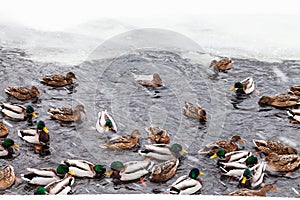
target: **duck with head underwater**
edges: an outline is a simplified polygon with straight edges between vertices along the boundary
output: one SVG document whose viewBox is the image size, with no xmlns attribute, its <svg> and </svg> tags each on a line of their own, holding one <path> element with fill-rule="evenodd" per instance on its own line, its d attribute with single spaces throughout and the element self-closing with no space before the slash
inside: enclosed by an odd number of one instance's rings
<svg viewBox="0 0 300 200">
<path fill-rule="evenodd" d="M 35 112 L 33 107 L 29 105 L 25 107 L 21 105 L 4 103 L 1 106 L 0 110 L 3 114 L 6 118 L 7 117 L 11 119 L 18 120 L 32 120 L 32 117 L 36 118 L 37 116 Z"/>
<path fill-rule="evenodd" d="M 10 157 L 14 152 L 13 148 L 11 147 L 19 148 L 19 146 L 11 139 L 7 138 L 1 141 L 0 142 L 0 157 Z"/>
<path fill-rule="evenodd" d="M 36 129 L 18 130 L 18 136 L 29 143 L 34 144 L 36 149 L 39 150 L 44 146 L 48 146 L 46 145 L 48 144 L 50 139 L 49 132 L 46 127 L 44 122 L 42 121 L 38 121 L 36 125 L 37 125 L 37 127 Z"/>
<path fill-rule="evenodd" d="M 59 180 L 63 177 L 67 176 L 67 174 L 74 175 L 74 171 L 73 173 L 68 166 L 64 164 L 59 164 L 56 169 L 50 168 L 42 168 L 38 169 L 34 168 L 27 168 L 28 173 L 24 174 L 21 174 L 21 178 L 30 184 L 39 185 L 43 185 L 41 186 L 47 185 L 55 181 Z"/>
<path fill-rule="evenodd" d="M 185 149 L 181 148 L 183 147 L 179 144 L 176 143 L 171 146 L 166 144 L 157 144 L 145 145 L 145 149 L 144 150 L 140 150 L 138 151 L 140 155 L 152 158 L 158 160 L 164 161 L 171 160 L 175 158 L 179 158 L 180 156 L 180 152 L 187 154 L 188 153 Z"/>
<path fill-rule="evenodd" d="M 202 187 L 202 182 L 198 177 L 199 175 L 203 175 L 204 173 L 199 171 L 199 169 L 197 168 L 193 168 L 189 173 L 189 175 L 184 175 L 180 177 L 173 183 L 170 186 L 169 192 L 172 194 L 185 195 L 190 195 L 195 193 L 199 191 Z"/>
<path fill-rule="evenodd" d="M 236 82 L 233 87 L 230 88 L 231 92 L 232 91 L 236 90 L 236 93 L 239 94 L 250 94 L 254 91 L 256 90 L 253 78 L 251 77 L 247 77 L 247 78 L 239 82 Z"/>
</svg>

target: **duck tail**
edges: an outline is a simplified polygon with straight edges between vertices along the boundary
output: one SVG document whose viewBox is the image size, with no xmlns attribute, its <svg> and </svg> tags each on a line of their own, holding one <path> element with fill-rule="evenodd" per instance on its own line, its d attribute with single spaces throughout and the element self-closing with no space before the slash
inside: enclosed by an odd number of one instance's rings
<svg viewBox="0 0 300 200">
<path fill-rule="evenodd" d="M 295 114 L 292 110 L 288 109 L 287 112 L 288 116 L 293 117 L 295 116 Z"/>
<path fill-rule="evenodd" d="M 179 194 L 180 192 L 180 190 L 174 187 L 171 187 L 169 191 L 170 191 L 170 194 Z"/>
</svg>

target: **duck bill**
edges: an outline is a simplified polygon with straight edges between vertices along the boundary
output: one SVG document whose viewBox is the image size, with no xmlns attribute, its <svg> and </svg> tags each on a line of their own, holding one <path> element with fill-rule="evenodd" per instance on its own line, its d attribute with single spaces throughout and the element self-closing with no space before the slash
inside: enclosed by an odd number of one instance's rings
<svg viewBox="0 0 300 200">
<path fill-rule="evenodd" d="M 113 174 L 113 170 L 112 170 L 109 172 L 105 171 L 104 175 L 108 176 L 109 177 Z"/>
<path fill-rule="evenodd" d="M 15 148 L 19 148 L 19 144 L 18 146 L 15 142 L 13 145 Z"/>
<path fill-rule="evenodd" d="M 7 127 L 5 125 L 1 125 L 1 129 L 5 130 L 3 131 L 8 131 Z"/>
<path fill-rule="evenodd" d="M 70 171 L 67 173 L 73 176 L 76 174 L 72 171 Z"/>
<path fill-rule="evenodd" d="M 46 134 L 47 133 L 49 132 L 47 128 L 45 127 L 44 126 L 43 130 Z"/>
<path fill-rule="evenodd" d="M 237 88 L 234 87 L 231 87 L 230 90 L 233 91 Z"/>
<path fill-rule="evenodd" d="M 202 176 L 204 175 L 204 172 L 199 172 L 199 175 Z"/>
<path fill-rule="evenodd" d="M 188 154 L 188 151 L 184 149 L 182 149 L 181 152 L 185 154 Z"/>
<path fill-rule="evenodd" d="M 241 143 L 245 143 L 245 140 L 241 139 L 238 141 Z"/>
<path fill-rule="evenodd" d="M 245 184 L 247 180 L 248 179 L 244 176 L 241 183 L 244 184 Z"/>
<path fill-rule="evenodd" d="M 213 159 L 217 158 L 217 154 L 215 153 L 209 158 Z"/>
<path fill-rule="evenodd" d="M 34 112 L 31 113 L 34 118 L 37 118 L 37 114 Z"/>
<path fill-rule="evenodd" d="M 107 132 L 109 131 L 109 127 L 107 125 L 105 128 L 106 133 Z"/>
<path fill-rule="evenodd" d="M 278 190 L 278 188 L 274 186 L 273 186 L 271 190 Z"/>
</svg>

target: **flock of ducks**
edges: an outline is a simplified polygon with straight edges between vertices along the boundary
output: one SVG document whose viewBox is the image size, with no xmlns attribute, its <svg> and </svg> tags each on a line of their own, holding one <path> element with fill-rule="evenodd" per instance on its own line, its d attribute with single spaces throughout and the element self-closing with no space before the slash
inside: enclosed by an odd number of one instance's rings
<svg viewBox="0 0 300 200">
<path fill-rule="evenodd" d="M 119 161 L 113 161 L 108 170 L 102 164 L 94 164 L 85 160 L 64 159 L 56 168 L 27 168 L 27 173 L 21 174 L 21 178 L 30 184 L 39 186 L 33 194 L 66 194 L 71 193 L 75 178 L 100 178 L 104 176 L 110 177 L 123 182 L 139 180 L 142 184 L 146 185 L 144 178 L 147 174 L 148 180 L 152 182 L 165 182 L 174 178 L 181 159 L 188 152 L 178 143 L 170 145 L 171 139 L 167 131 L 159 127 L 152 125 L 146 128 L 148 135 L 148 143 L 143 148 L 138 150 L 139 155 L 146 158 L 141 161 L 130 161 L 123 163 Z M 211 142 L 197 152 L 208 156 L 212 159 L 218 158 L 217 165 L 220 169 L 221 176 L 228 176 L 237 181 L 239 189 L 226 195 L 255 196 L 265 196 L 268 191 L 277 189 L 273 184 L 264 184 L 264 176 L 266 171 L 284 172 L 286 176 L 300 167 L 300 156 L 295 148 L 286 146 L 279 141 L 266 140 L 252 140 L 258 152 L 254 153 L 246 150 L 239 150 L 238 143 L 246 143 L 239 135 L 233 135 L 229 141 L 223 140 Z M 299 122 L 300 110 L 296 107 L 300 105 L 300 86 L 294 86 L 289 89 L 288 93 L 274 96 L 264 96 L 260 98 L 259 104 L 273 106 L 279 108 L 287 108 L 288 115 L 293 118 L 292 123 Z M 202 189 L 202 180 L 198 177 L 204 174 L 197 168 L 191 168 L 189 174 L 178 177 L 166 191 L 171 194 L 196 194 Z M 48 147 L 50 139 L 48 129 L 43 121 L 37 121 L 35 129 L 18 130 L 18 136 L 34 146 L 38 151 Z M 16 104 L 2 103 L 1 111 L 6 119 L 32 122 L 32 118 L 38 117 L 30 104 L 26 106 Z M 101 148 L 131 149 L 137 146 L 141 133 L 137 130 L 133 130 L 131 135 L 109 137 L 105 143 L 100 145 Z M 83 105 L 77 105 L 74 110 L 70 108 L 51 108 L 47 111 L 53 119 L 62 122 L 74 122 L 80 120 L 81 112 L 85 114 Z M 105 110 L 99 112 L 96 123 L 96 130 L 100 133 L 117 133 L 118 131 L 116 123 L 110 114 Z M 5 158 L 11 156 L 14 152 L 14 148 L 20 147 L 11 139 L 7 138 L 9 130 L 3 120 L 0 124 L 0 137 L 4 138 L 0 143 L 0 157 Z M 40 78 L 41 83 L 54 87 L 62 87 L 72 84 L 76 76 L 71 71 L 64 75 L 50 75 Z M 30 88 L 13 86 L 5 89 L 6 93 L 20 100 L 38 98 L 40 93 L 34 85 Z M 184 115 L 204 123 L 208 121 L 205 109 L 197 104 L 185 102 Z M 16 178 L 12 165 L 6 165 L 0 171 L 0 189 L 6 189 L 12 186 Z M 253 78 L 249 77 L 235 84 L 230 90 L 235 90 L 237 94 L 249 95 L 256 90 Z M 159 87 L 164 84 L 158 73 L 154 73 L 152 80 L 136 80 L 136 83 L 145 87 Z M 232 61 L 228 57 L 218 61 L 213 60 L 210 66 L 219 71 L 225 71 L 232 68 Z M 265 154 L 264 158 L 259 160 L 256 155 Z"/>
</svg>

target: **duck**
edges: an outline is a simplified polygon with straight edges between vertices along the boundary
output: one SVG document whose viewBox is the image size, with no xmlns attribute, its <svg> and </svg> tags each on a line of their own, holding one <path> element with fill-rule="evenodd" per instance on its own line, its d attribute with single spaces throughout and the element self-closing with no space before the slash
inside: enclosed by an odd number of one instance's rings
<svg viewBox="0 0 300 200">
<path fill-rule="evenodd" d="M 103 110 L 105 111 L 100 111 L 98 114 L 98 116 L 96 124 L 96 129 L 99 133 L 103 133 L 105 131 L 111 131 L 115 133 L 117 132 L 117 127 L 115 122 L 112 117 L 108 114 L 107 110 Z"/>
<path fill-rule="evenodd" d="M 143 160 L 145 161 L 131 161 L 124 163 L 123 163 L 120 161 L 115 161 L 111 163 L 110 168 L 111 170 L 109 174 L 110 174 L 112 178 L 115 178 L 120 180 L 121 181 L 132 181 L 140 178 L 148 174 L 150 169 L 152 168 L 154 164 L 153 162 L 148 160 Z"/>
<path fill-rule="evenodd" d="M 8 133 L 9 133 L 9 129 L 5 126 L 2 120 L 0 120 L 0 138 L 4 138 L 7 137 Z"/>
<path fill-rule="evenodd" d="M 54 181 L 50 183 L 44 187 L 39 187 L 34 191 L 34 195 L 65 195 L 70 193 L 72 188 L 71 188 L 75 181 L 75 178 L 71 176 L 67 176 L 63 178 L 64 179 Z"/>
<path fill-rule="evenodd" d="M 42 121 L 38 121 L 36 125 L 37 125 L 37 127 L 36 129 L 18 130 L 18 136 L 29 143 L 34 144 L 36 149 L 38 150 L 47 145 L 50 139 L 49 132 L 46 127 L 44 122 Z"/>
<path fill-rule="evenodd" d="M 73 111 L 71 108 L 64 108 L 66 107 L 60 108 L 50 108 L 47 113 L 51 115 L 51 118 L 64 122 L 74 122 L 80 120 L 81 117 L 80 112 L 84 112 L 82 113 L 86 114 L 86 112 L 83 105 L 77 105 Z"/>
<path fill-rule="evenodd" d="M 189 103 L 190 102 L 185 102 L 184 112 L 184 116 L 185 115 L 188 117 L 196 119 L 199 119 L 200 122 L 206 122 L 208 121 L 206 116 L 206 112 L 204 108 L 203 108 L 197 104 Z"/>
<path fill-rule="evenodd" d="M 257 190 L 253 190 L 245 188 L 242 188 L 232 192 L 227 195 L 234 196 L 266 196 L 266 193 L 272 190 L 277 190 L 277 188 L 271 184 L 265 184 L 261 189 Z"/>
<path fill-rule="evenodd" d="M 69 85 L 73 83 L 73 79 L 77 79 L 74 73 L 73 72 L 69 72 L 65 75 L 67 76 L 59 75 L 48 75 L 40 78 L 40 82 L 47 85 L 57 87 L 61 87 Z"/>
<path fill-rule="evenodd" d="M 252 166 L 258 162 L 257 157 L 253 156 L 251 152 L 249 151 L 235 151 L 227 153 L 222 149 L 221 148 L 210 157 L 213 159 L 217 157 L 219 157 L 220 158 L 219 163 L 220 164 L 224 165 L 225 167 L 230 166 L 231 166 L 230 163 L 236 163 L 237 165 L 239 164 L 245 168 L 246 168 L 251 165 Z"/>
<path fill-rule="evenodd" d="M 153 77 L 151 81 L 147 80 L 136 80 L 136 83 L 146 87 L 159 87 L 163 85 L 162 79 L 161 78 L 159 74 L 158 73 L 154 73 L 153 76 Z"/>
<path fill-rule="evenodd" d="M 108 140 L 105 144 L 100 145 L 101 148 L 111 148 L 126 149 L 130 149 L 136 146 L 139 140 L 139 138 L 138 137 L 142 134 L 137 130 L 133 130 L 130 136 L 117 136 Z"/>
<path fill-rule="evenodd" d="M 19 148 L 19 144 L 18 146 L 14 141 L 14 140 L 7 138 L 1 141 L 0 142 L 0 157 L 4 157 L 11 156 L 13 154 L 14 150 L 13 151 L 12 147 Z"/>
<path fill-rule="evenodd" d="M 15 104 L 2 103 L 0 110 L 3 114 L 6 117 L 11 119 L 23 121 L 24 120 L 32 119 L 32 117 L 37 118 L 37 114 L 35 113 L 34 108 L 30 105 L 29 105 L 25 107 L 21 105 Z"/>
<path fill-rule="evenodd" d="M 153 141 L 159 144 L 166 144 L 170 143 L 170 137 L 167 131 L 163 129 L 162 129 L 159 127 L 151 125 L 150 127 L 146 128 L 146 130 L 148 133 L 148 138 Z"/>
<path fill-rule="evenodd" d="M 273 152 L 266 157 L 266 159 L 268 162 L 268 166 L 272 171 L 281 172 L 290 172 L 294 171 L 299 168 L 300 164 L 300 155 L 296 154 L 284 155 L 279 155 Z"/>
<path fill-rule="evenodd" d="M 32 88 L 26 87 L 13 86 L 5 88 L 5 92 L 10 95 L 18 99 L 19 100 L 27 100 L 38 97 L 40 94 L 39 90 L 34 86 L 30 87 Z"/>
<path fill-rule="evenodd" d="M 229 58 L 223 58 L 217 61 L 218 60 L 212 60 L 211 65 L 210 63 L 210 67 L 212 67 L 217 70 L 220 71 L 224 71 L 228 70 L 232 68 L 232 60 Z"/>
<path fill-rule="evenodd" d="M 107 174 L 106 169 L 103 165 L 96 165 L 88 161 L 84 160 L 69 159 L 65 158 L 62 162 L 62 164 L 64 164 L 68 166 L 71 172 L 73 172 L 73 175 L 76 177 L 99 178 L 100 178 L 104 175 Z"/>
<path fill-rule="evenodd" d="M 157 144 L 145 145 L 145 149 L 143 150 L 139 150 L 138 153 L 143 156 L 149 157 L 158 160 L 165 161 L 180 157 L 180 152 L 187 154 L 188 153 L 185 149 L 181 148 L 183 147 L 179 144 L 176 143 L 171 146 L 166 144 Z"/>
<path fill-rule="evenodd" d="M 179 159 L 173 159 L 154 165 L 150 172 L 149 180 L 153 182 L 164 182 L 172 178 L 175 174 L 177 170 L 177 168 L 179 164 Z"/>
<path fill-rule="evenodd" d="M 15 178 L 15 176 L 14 169 L 12 165 L 8 165 L 4 166 L 4 167 L 0 169 L 0 190 L 4 190 L 9 188 L 14 184 L 16 176 Z"/>
<path fill-rule="evenodd" d="M 235 151 L 237 151 L 239 147 L 238 146 L 237 142 L 244 143 L 246 142 L 240 137 L 242 136 L 237 135 L 233 135 L 230 140 L 231 141 L 223 140 L 215 141 L 210 143 L 206 145 L 198 151 L 198 154 L 206 154 L 211 152 L 211 150 L 217 150 L 221 148 L 222 149 L 227 153 Z"/>
<path fill-rule="evenodd" d="M 250 94 L 254 91 L 255 91 L 256 88 L 255 87 L 254 81 L 252 77 L 247 77 L 247 78 L 243 80 L 240 82 L 236 82 L 233 87 L 230 88 L 231 92 L 232 91 L 236 90 L 237 93 L 242 94 Z"/>
<path fill-rule="evenodd" d="M 290 87 L 290 89 L 288 89 L 288 93 L 293 95 L 300 96 L 300 85 L 298 85 Z"/>
<path fill-rule="evenodd" d="M 294 148 L 290 146 L 286 146 L 279 141 L 265 140 L 261 140 L 253 139 L 253 142 L 256 148 L 261 152 L 267 155 L 273 152 L 280 155 L 287 154 L 297 154 L 297 150 Z"/>
<path fill-rule="evenodd" d="M 189 175 L 185 175 L 181 176 L 173 183 L 168 187 L 170 187 L 169 192 L 170 190 L 170 194 L 186 195 L 190 195 L 194 194 L 199 191 L 202 187 L 202 183 L 201 179 L 198 178 L 199 174 L 201 176 L 205 173 L 201 172 L 198 168 L 193 168 L 189 173 Z"/>
<path fill-rule="evenodd" d="M 59 164 L 56 169 L 52 168 L 39 168 L 41 169 L 33 168 L 27 168 L 28 173 L 24 174 L 21 174 L 21 178 L 25 181 L 30 184 L 44 186 L 49 184 L 55 181 L 62 180 L 60 179 L 68 174 L 73 175 L 74 175 L 74 171 L 73 173 L 68 166 L 64 164 Z"/>
<path fill-rule="evenodd" d="M 259 99 L 258 104 L 261 106 L 272 106 L 276 108 L 282 109 L 294 106 L 300 103 L 300 97 L 298 96 L 287 94 L 278 94 L 280 95 L 270 96 L 263 96 Z"/>
<path fill-rule="evenodd" d="M 295 108 L 293 109 L 288 109 L 287 112 L 288 116 L 292 118 L 294 119 L 290 122 L 292 123 L 296 123 L 300 122 L 300 110 L 299 108 Z"/>
</svg>

